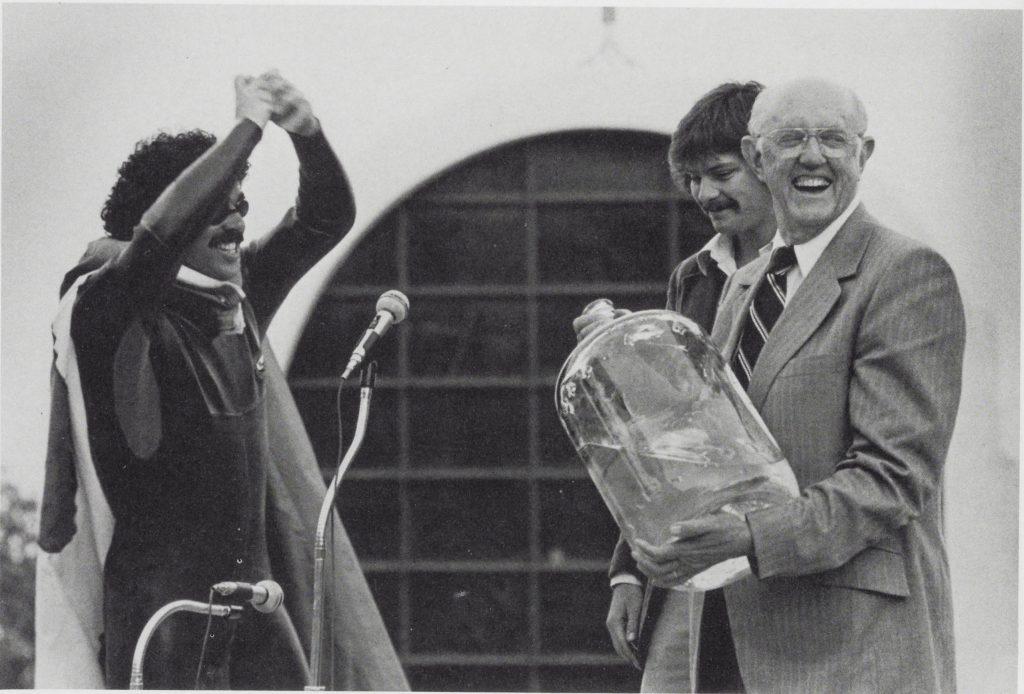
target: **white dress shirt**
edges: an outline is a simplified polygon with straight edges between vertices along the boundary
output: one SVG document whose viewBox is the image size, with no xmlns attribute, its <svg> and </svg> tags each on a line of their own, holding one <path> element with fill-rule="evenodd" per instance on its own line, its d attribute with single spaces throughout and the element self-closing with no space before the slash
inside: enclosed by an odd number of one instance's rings
<svg viewBox="0 0 1024 694">
<path fill-rule="evenodd" d="M 720 234 L 715 234 L 697 253 L 699 265 L 701 256 L 707 253 L 717 266 L 725 275 L 728 279 L 737 269 L 737 266 L 732 241 L 728 238 Z"/>
<path fill-rule="evenodd" d="M 818 235 L 803 244 L 798 244 L 793 246 L 797 261 L 796 265 L 786 273 L 786 302 L 789 302 L 804 279 L 810 272 L 826 248 L 852 213 L 860 203 L 860 196 L 858 192 L 846 209 Z M 778 230 L 772 240 L 771 245 L 771 250 L 786 245 L 782 238 L 781 234 Z"/>
</svg>

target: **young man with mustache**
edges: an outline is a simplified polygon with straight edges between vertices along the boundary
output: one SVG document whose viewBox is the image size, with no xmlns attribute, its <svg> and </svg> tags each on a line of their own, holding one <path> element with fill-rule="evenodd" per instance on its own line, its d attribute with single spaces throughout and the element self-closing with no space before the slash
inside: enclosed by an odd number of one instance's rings
<svg viewBox="0 0 1024 694">
<path fill-rule="evenodd" d="M 763 87 L 756 82 L 721 84 L 703 96 L 679 122 L 667 155 L 674 183 L 688 191 L 710 220 L 716 234 L 700 251 L 681 262 L 671 275 L 667 295 L 667 308 L 689 317 L 710 333 L 724 283 L 737 269 L 749 263 L 770 240 L 776 228 L 770 193 L 742 158 L 741 141 L 746 134 L 751 107 Z M 616 652 L 643 670 L 641 691 L 684 692 L 699 687 L 701 691 L 728 691 L 741 686 L 720 589 L 707 593 L 702 614 L 692 613 L 687 596 L 648 584 L 641 588 L 642 574 L 633 561 L 626 540 L 620 536 L 611 561 L 612 597 L 606 622 Z M 689 630 L 700 630 L 701 681 L 691 684 Z M 594 317 L 580 316 L 573 325 L 581 337 L 596 326 Z"/>
<path fill-rule="evenodd" d="M 128 242 L 114 258 L 71 288 L 70 334 L 78 365 L 91 458 L 114 520 L 113 535 L 104 563 L 103 609 L 106 686 L 127 688 L 134 646 L 146 621 L 168 601 L 185 598 L 206 601 L 211 584 L 227 580 L 252 583 L 271 577 L 267 545 L 267 480 L 271 470 L 262 339 L 269 321 L 293 284 L 341 239 L 354 222 L 354 200 L 344 173 L 305 97 L 275 71 L 256 78 L 239 76 L 234 81 L 237 124 L 221 142 L 200 130 L 141 142 L 123 167 L 102 215 L 111 238 Z M 178 615 L 164 624 L 151 642 L 145 666 L 146 688 L 302 688 L 309 677 L 300 639 L 287 609 L 257 618 L 249 609 L 239 621 L 214 620 L 204 642 L 205 616 Z M 297 202 L 273 231 L 243 248 L 247 202 L 240 188 L 248 160 L 269 121 L 288 132 L 299 158 L 300 182 Z M 150 196 L 154 187 L 167 186 L 153 202 Z"/>
</svg>

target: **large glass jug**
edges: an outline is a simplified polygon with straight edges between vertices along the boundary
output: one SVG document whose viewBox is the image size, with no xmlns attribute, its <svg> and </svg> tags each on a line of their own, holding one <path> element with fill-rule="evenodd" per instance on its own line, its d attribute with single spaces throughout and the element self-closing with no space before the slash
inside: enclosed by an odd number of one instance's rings
<svg viewBox="0 0 1024 694">
<path fill-rule="evenodd" d="M 720 511 L 741 515 L 790 499 L 799 493 L 795 477 L 766 426 L 710 339 L 695 322 L 668 310 L 647 310 L 610 320 L 582 339 L 564 364 L 556 382 L 556 407 L 564 427 L 610 511 L 629 543 L 639 538 L 656 545 L 670 541 L 670 524 Z M 683 590 L 710 590 L 738 579 L 751 571 L 746 557 L 725 561 L 672 588 Z"/>
</svg>

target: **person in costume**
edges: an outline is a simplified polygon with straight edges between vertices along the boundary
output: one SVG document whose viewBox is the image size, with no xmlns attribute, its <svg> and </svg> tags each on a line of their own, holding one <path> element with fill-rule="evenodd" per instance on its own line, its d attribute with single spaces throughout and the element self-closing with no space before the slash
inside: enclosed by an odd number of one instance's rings
<svg viewBox="0 0 1024 694">
<path fill-rule="evenodd" d="M 323 497 L 299 498 L 323 480 L 312 481 L 302 433 L 282 431 L 278 417 L 267 418 L 268 405 L 297 420 L 279 370 L 264 352 L 263 337 L 269 321 L 293 284 L 341 239 L 353 224 L 355 209 L 349 184 L 306 99 L 276 72 L 235 79 L 237 124 L 220 143 L 203 131 L 160 136 L 139 145 L 124 165 L 102 215 L 112 241 L 93 250 L 115 257 L 68 287 L 63 336 L 55 329 L 57 366 L 73 361 L 77 372 L 66 389 L 80 394 L 88 452 L 94 470 L 79 469 L 60 486 L 50 464 L 68 444 L 52 420 L 46 491 L 63 491 L 44 498 L 42 531 L 47 551 L 62 551 L 80 527 L 81 513 L 68 514 L 67 496 L 95 481 L 87 511 L 106 504 L 113 519 L 106 552 L 101 531 L 94 541 L 103 571 L 103 667 L 107 687 L 127 686 L 133 649 L 144 624 L 157 609 L 175 598 L 207 599 L 210 584 L 225 580 L 253 582 L 272 577 L 299 595 L 309 595 L 300 566 L 309 562 L 306 552 L 287 548 L 289 532 L 310 530 L 309 536 L 290 540 L 311 544 L 310 506 Z M 204 643 L 205 617 L 175 616 L 157 632 L 145 664 L 147 688 L 235 687 L 300 689 L 307 682 L 308 616 L 294 598 L 272 616 L 247 613 L 237 622 L 214 620 Z M 247 204 L 240 186 L 247 160 L 269 121 L 288 131 L 301 165 L 298 201 L 273 231 L 243 249 Z M 375 607 L 362 613 L 366 645 L 379 647 L 364 668 L 351 667 L 355 688 L 407 688 Z M 360 654 L 359 637 L 337 633 L 351 660 Z M 358 585 L 355 600 L 365 600 L 369 591 L 347 571 L 340 582 Z M 297 452 L 301 460 L 294 463 L 284 456 Z M 116 240 L 127 244 L 110 254 Z"/>
</svg>

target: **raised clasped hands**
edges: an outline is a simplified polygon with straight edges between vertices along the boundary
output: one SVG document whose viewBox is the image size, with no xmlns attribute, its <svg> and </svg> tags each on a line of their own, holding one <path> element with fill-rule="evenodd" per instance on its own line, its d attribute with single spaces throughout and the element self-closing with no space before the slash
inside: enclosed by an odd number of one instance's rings
<svg viewBox="0 0 1024 694">
<path fill-rule="evenodd" d="M 310 103 L 298 89 L 275 69 L 271 69 L 256 78 L 256 85 L 271 95 L 273 107 L 270 120 L 285 130 L 303 136 L 311 136 L 319 130 L 319 122 L 313 113 Z"/>
<path fill-rule="evenodd" d="M 678 585 L 716 564 L 731 558 L 750 555 L 753 551 L 753 541 L 745 518 L 726 512 L 712 514 L 673 524 L 670 529 L 672 537 L 669 541 L 656 546 L 638 539 L 632 549 L 632 554 L 640 569 L 655 585 L 666 588 Z"/>
<path fill-rule="evenodd" d="M 310 136 L 318 132 L 320 126 L 307 99 L 287 80 L 275 69 L 268 71 L 257 77 L 246 75 L 237 75 L 234 81 L 236 97 L 236 118 L 249 118 L 262 128 L 269 122 L 273 122 L 285 130 L 303 136 Z"/>
<path fill-rule="evenodd" d="M 275 109 L 273 94 L 258 83 L 256 78 L 246 75 L 237 75 L 234 79 L 236 111 L 236 118 L 240 119 L 247 118 L 263 128 L 270 119 Z"/>
</svg>

